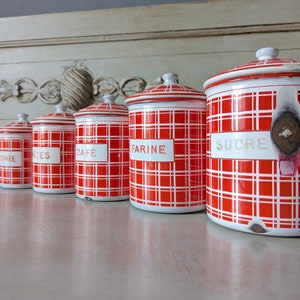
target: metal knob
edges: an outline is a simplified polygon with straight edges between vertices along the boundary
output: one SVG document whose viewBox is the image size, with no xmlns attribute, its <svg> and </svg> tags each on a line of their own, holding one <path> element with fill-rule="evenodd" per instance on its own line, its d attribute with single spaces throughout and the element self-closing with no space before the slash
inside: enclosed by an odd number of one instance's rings
<svg viewBox="0 0 300 300">
<path fill-rule="evenodd" d="M 293 112 L 287 111 L 280 114 L 276 120 L 275 120 L 271 129 L 271 137 L 273 141 L 280 151 L 282 153 L 287 156 L 291 156 L 291 155 L 295 154 L 300 147 L 300 123 L 298 118 Z"/>
</svg>

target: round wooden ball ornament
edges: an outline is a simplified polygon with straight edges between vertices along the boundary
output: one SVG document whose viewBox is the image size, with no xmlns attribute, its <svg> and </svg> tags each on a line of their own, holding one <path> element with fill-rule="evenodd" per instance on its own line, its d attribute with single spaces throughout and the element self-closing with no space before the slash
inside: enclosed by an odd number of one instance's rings
<svg viewBox="0 0 300 300">
<path fill-rule="evenodd" d="M 75 111 L 77 111 L 88 106 L 92 103 L 93 99 L 93 77 L 90 71 L 84 66 L 81 64 L 77 63 L 70 67 L 66 68 L 65 72 L 64 72 L 61 86 L 61 90 L 62 104 L 67 107 Z"/>
</svg>

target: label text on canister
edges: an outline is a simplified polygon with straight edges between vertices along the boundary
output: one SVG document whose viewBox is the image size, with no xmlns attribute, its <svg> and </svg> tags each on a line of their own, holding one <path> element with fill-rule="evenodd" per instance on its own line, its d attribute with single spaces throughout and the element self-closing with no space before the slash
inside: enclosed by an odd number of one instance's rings
<svg viewBox="0 0 300 300">
<path fill-rule="evenodd" d="M 135 139 L 130 141 L 130 157 L 132 160 L 147 161 L 159 162 L 168 161 L 174 161 L 174 141 L 170 139 L 155 140 L 151 139 L 147 140 L 143 139 Z"/>
<path fill-rule="evenodd" d="M 0 151 L 0 166 L 5 166 L 18 167 L 22 166 L 22 152 L 20 151 Z"/>
<path fill-rule="evenodd" d="M 211 157 L 214 158 L 242 159 L 267 160 L 272 160 L 277 158 L 273 149 L 269 131 L 258 131 L 256 132 L 237 132 L 215 133 L 211 134 Z"/>
<path fill-rule="evenodd" d="M 79 161 L 99 161 L 106 162 L 107 160 L 107 145 L 105 144 L 76 144 L 76 160 Z"/>
<path fill-rule="evenodd" d="M 58 147 L 33 147 L 33 163 L 39 163 L 44 164 L 42 163 L 49 164 L 56 164 L 60 163 L 60 148 Z"/>
</svg>

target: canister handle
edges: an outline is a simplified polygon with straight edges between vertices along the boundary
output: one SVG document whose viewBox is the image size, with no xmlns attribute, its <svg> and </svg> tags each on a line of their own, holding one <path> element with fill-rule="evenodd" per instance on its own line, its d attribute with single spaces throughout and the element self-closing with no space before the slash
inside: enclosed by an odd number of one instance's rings
<svg viewBox="0 0 300 300">
<path fill-rule="evenodd" d="M 166 73 L 162 75 L 163 83 L 163 84 L 168 85 L 174 84 L 178 84 L 178 75 L 174 73 Z"/>
<path fill-rule="evenodd" d="M 293 87 L 286 86 L 279 89 L 277 96 L 277 101 L 276 108 L 273 113 L 273 118 L 271 128 L 271 139 L 275 146 L 278 154 L 278 158 L 280 174 L 284 176 L 294 176 L 296 173 L 300 164 L 300 105 L 298 101 L 298 95 L 297 90 Z"/>
<path fill-rule="evenodd" d="M 28 122 L 28 117 L 29 115 L 25 113 L 20 113 L 16 116 L 18 117 L 18 121 L 23 122 Z"/>
<path fill-rule="evenodd" d="M 13 127 L 17 127 L 21 125 L 20 124 L 21 122 L 23 127 L 27 127 L 29 123 L 28 118 L 28 114 L 27 114 L 23 112 L 24 113 L 21 113 L 17 114 L 18 119 L 17 122 L 19 123 L 14 123 Z"/>
<path fill-rule="evenodd" d="M 115 100 L 115 96 L 111 94 L 104 94 L 103 97 L 104 103 L 114 103 Z"/>
<path fill-rule="evenodd" d="M 258 59 L 259 60 L 264 60 L 273 59 L 277 57 L 279 53 L 279 49 L 274 47 L 263 47 L 265 48 L 261 48 L 256 51 L 256 56 Z"/>
<path fill-rule="evenodd" d="M 57 114 L 62 114 L 63 118 L 66 118 L 66 113 L 67 107 L 61 104 L 57 104 L 55 107 L 56 111 L 53 115 L 54 118 Z"/>
<path fill-rule="evenodd" d="M 67 107 L 61 104 L 57 104 L 55 107 L 56 111 L 56 113 L 65 113 L 67 108 Z"/>
</svg>

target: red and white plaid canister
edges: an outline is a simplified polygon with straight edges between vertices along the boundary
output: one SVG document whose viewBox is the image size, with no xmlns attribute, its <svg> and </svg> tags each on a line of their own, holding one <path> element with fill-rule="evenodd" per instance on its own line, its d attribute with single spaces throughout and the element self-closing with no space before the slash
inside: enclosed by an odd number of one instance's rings
<svg viewBox="0 0 300 300">
<path fill-rule="evenodd" d="M 277 58 L 279 51 L 275 48 L 263 48 L 256 51 L 257 60 L 213 76 L 204 83 L 208 108 L 208 154 L 207 177 L 207 212 L 210 219 L 221 225 L 238 230 L 258 234 L 288 236 L 300 236 L 300 150 L 300 63 L 294 60 Z"/>
<path fill-rule="evenodd" d="M 18 120 L 5 125 L 0 128 L 0 186 L 4 188 L 32 188 L 32 127 L 27 119 L 28 115 L 24 113 L 20 113 L 18 116 Z"/>
<path fill-rule="evenodd" d="M 44 116 L 35 119 L 31 121 L 33 128 L 33 189 L 38 192 L 45 193 L 71 193 L 75 191 L 74 178 L 75 154 L 75 121 L 72 114 L 66 112 L 66 107 L 57 104 L 55 113 L 49 113 Z"/>
<path fill-rule="evenodd" d="M 126 106 L 114 102 L 115 96 L 108 94 L 103 96 L 104 102 L 94 104 L 74 114 L 76 122 L 76 159 L 75 180 L 76 194 L 79 198 L 97 201 L 112 201 L 129 199 L 129 144 L 128 121 L 128 110 Z"/>
<path fill-rule="evenodd" d="M 170 73 L 163 75 L 164 83 L 129 97 L 124 101 L 128 104 L 129 110 L 130 163 L 130 201 L 132 205 L 138 208 L 150 211 L 168 213 L 182 213 L 203 210 L 205 206 L 205 193 L 206 189 L 205 182 L 206 154 L 206 99 L 205 94 L 189 87 L 178 84 L 178 75 Z"/>
</svg>

